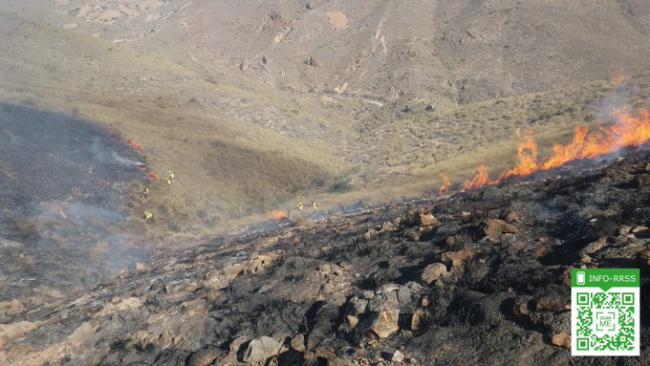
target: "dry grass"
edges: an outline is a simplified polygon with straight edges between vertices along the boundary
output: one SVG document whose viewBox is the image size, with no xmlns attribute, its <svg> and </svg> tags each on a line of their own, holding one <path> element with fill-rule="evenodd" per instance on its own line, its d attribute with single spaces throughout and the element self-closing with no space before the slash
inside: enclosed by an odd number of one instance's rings
<svg viewBox="0 0 650 366">
<path fill-rule="evenodd" d="M 293 207 L 297 201 L 316 199 L 324 209 L 360 199 L 378 200 L 422 193 L 439 185 L 439 174 L 443 173 L 458 181 L 470 175 L 478 162 L 487 162 L 495 171 L 512 163 L 516 144 L 515 129 L 534 129 L 546 147 L 555 141 L 569 138 L 569 131 L 582 122 L 596 123 L 599 109 L 613 89 L 606 80 L 540 94 L 529 94 L 457 106 L 445 102 L 434 112 L 425 111 L 426 101 L 411 102 L 407 113 L 400 112 L 404 106 L 398 102 L 380 107 L 365 101 L 341 95 L 294 92 L 263 84 L 219 66 L 210 69 L 153 52 L 141 52 L 124 44 L 117 45 L 53 27 L 44 22 L 23 24 L 30 32 L 30 43 L 8 36 L 0 39 L 7 46 L 0 58 L 0 99 L 70 113 L 117 128 L 124 136 L 143 146 L 150 168 L 164 177 L 169 168 L 177 172 L 176 184 L 169 186 L 162 181 L 151 186 L 152 198 L 147 201 L 139 197 L 140 186 L 134 186 L 132 209 L 137 225 L 143 209 L 153 209 L 157 218 L 148 230 L 155 235 L 170 232 L 209 232 L 266 217 L 265 212 Z M 648 77 L 631 80 L 636 88 L 632 103 L 647 105 Z"/>
</svg>

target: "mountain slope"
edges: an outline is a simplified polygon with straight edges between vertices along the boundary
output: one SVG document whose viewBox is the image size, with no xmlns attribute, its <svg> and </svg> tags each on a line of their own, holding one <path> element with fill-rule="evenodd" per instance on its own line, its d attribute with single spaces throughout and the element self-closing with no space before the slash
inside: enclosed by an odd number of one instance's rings
<svg viewBox="0 0 650 366">
<path fill-rule="evenodd" d="M 433 99 L 439 103 L 452 102 L 464 103 L 492 98 L 562 88 L 607 77 L 619 70 L 635 73 L 646 68 L 650 49 L 648 41 L 650 5 L 642 1 L 576 1 L 572 2 L 544 1 L 469 0 L 449 2 L 412 1 L 408 2 L 373 1 L 360 3 L 341 1 L 293 1 L 281 0 L 259 3 L 239 3 L 203 0 L 189 3 L 173 2 L 166 4 L 167 8 L 177 6 L 175 11 L 160 11 L 162 19 L 138 25 L 145 13 L 133 19 L 125 15 L 117 19 L 104 33 L 110 40 L 112 31 L 142 47 L 166 49 L 177 54 L 179 44 L 184 45 L 188 57 L 224 65 L 281 88 L 343 92 L 391 100 L 399 97 Z M 75 15 L 72 4 L 66 7 L 70 14 Z"/>
<path fill-rule="evenodd" d="M 650 296 L 647 275 L 650 270 L 648 219 L 648 151 L 633 153 L 611 166 L 585 170 L 582 162 L 528 180 L 435 200 L 420 200 L 401 206 L 384 206 L 304 227 L 275 232 L 217 239 L 197 248 L 156 257 L 138 269 L 66 300 L 40 305 L 4 302 L 0 328 L 0 363 L 34 365 L 63 361 L 70 365 L 155 363 L 162 365 L 227 365 L 250 364 L 309 365 L 399 363 L 398 350 L 409 364 L 564 365 L 572 361 L 578 365 L 616 365 L 619 358 L 571 358 L 566 342 L 569 336 L 570 268 L 623 267 L 642 268 L 642 297 Z M 641 345 L 648 344 L 648 307 L 642 308 Z M 649 350 L 643 346 L 641 358 L 625 358 L 630 365 L 641 365 Z"/>
<path fill-rule="evenodd" d="M 171 206 L 162 211 L 183 211 L 182 216 L 196 218 L 196 211 L 209 212 L 208 224 L 283 207 L 317 194 L 324 203 L 341 199 L 322 194 L 343 181 L 355 190 L 373 191 L 402 176 L 407 184 L 441 173 L 461 176 L 466 167 L 452 171 L 459 150 L 467 157 L 484 153 L 486 141 L 502 140 L 500 149 L 509 149 L 516 128 L 533 128 L 544 134 L 580 123 L 599 109 L 598 103 L 609 90 L 601 81 L 621 72 L 630 75 L 646 67 L 650 45 L 647 36 L 649 7 L 642 1 L 619 2 L 603 1 L 597 6 L 560 2 L 470 1 L 448 3 L 375 1 L 362 3 L 279 1 L 258 3 L 219 1 L 159 1 L 77 0 L 55 1 L 31 0 L 3 2 L 3 43 L 7 48 L 0 61 L 4 99 L 72 113 L 121 129 L 125 136 L 143 146 L 153 170 L 164 176 L 170 168 L 179 171 L 179 184 L 171 193 Z M 519 114 L 525 103 L 541 98 L 543 107 Z M 546 120 L 549 114 L 567 115 L 532 127 L 530 120 Z M 202 205 L 197 193 L 214 201 L 215 206 Z M 227 155 L 234 164 L 213 168 Z M 493 97 L 513 96 L 501 105 Z M 645 90 L 644 78 L 636 85 Z M 429 105 L 434 112 L 421 112 Z M 540 96 L 529 92 L 548 91 Z"/>
</svg>

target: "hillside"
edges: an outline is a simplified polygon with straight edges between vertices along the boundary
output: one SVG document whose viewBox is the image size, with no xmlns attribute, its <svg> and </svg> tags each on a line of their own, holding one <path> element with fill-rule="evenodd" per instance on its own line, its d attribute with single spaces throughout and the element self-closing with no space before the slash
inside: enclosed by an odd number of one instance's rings
<svg viewBox="0 0 650 366">
<path fill-rule="evenodd" d="M 388 100 L 407 98 L 439 99 L 443 102 L 462 103 L 562 88 L 609 77 L 615 72 L 635 73 L 647 67 L 650 5 L 641 0 L 611 1 L 548 1 L 468 0 L 449 2 L 412 1 L 407 3 L 378 0 L 353 3 L 346 1 L 299 1 L 279 0 L 241 3 L 202 0 L 182 1 L 71 0 L 58 2 L 57 10 L 69 16 L 68 20 L 79 24 L 78 33 L 99 32 L 99 38 L 124 41 L 134 47 L 156 51 L 164 50 L 178 60 L 207 68 L 220 65 L 281 89 L 346 93 Z"/>
<path fill-rule="evenodd" d="M 641 357 L 569 357 L 570 269 L 625 267 L 642 269 L 641 297 L 650 296 L 647 275 L 650 270 L 649 231 L 649 157 L 648 150 L 627 155 L 616 163 L 596 165 L 583 161 L 521 181 L 476 191 L 398 205 L 386 205 L 302 227 L 273 232 L 221 238 L 195 248 L 154 257 L 148 263 L 92 289 L 61 300 L 42 304 L 12 304 L 0 319 L 0 363 L 7 364 L 127 365 L 144 364 L 169 365 L 429 365 L 433 364 L 538 365 L 644 365 L 648 357 L 649 307 L 641 307 Z"/>
<path fill-rule="evenodd" d="M 622 106 L 636 112 L 649 107 L 650 6 L 644 1 L 505 1 L 404 2 L 288 1 L 241 2 L 196 0 L 5 0 L 0 6 L 0 102 L 9 109 L 26 108 L 26 116 L 41 115 L 75 126 L 57 146 L 33 142 L 27 150 L 19 146 L 31 136 L 14 127 L 32 118 L 3 113 L 2 126 L 12 126 L 12 134 L 0 133 L 0 139 L 11 142 L 11 162 L 0 162 L 1 203 L 26 195 L 36 202 L 25 215 L 14 215 L 15 206 L 4 206 L 1 231 L 3 259 L 11 262 L 0 274 L 4 301 L 19 293 L 60 295 L 62 286 L 95 283 L 106 273 L 124 268 L 153 252 L 196 245 L 220 233 L 234 233 L 277 216 L 289 216 L 301 222 L 389 200 L 433 194 L 446 177 L 457 190 L 482 162 L 495 174 L 516 163 L 517 131 L 532 131 L 540 142 L 541 154 L 547 154 L 554 143 L 571 141 L 575 127 L 612 124 L 611 110 Z M 110 168 L 100 181 L 73 164 L 102 168 L 84 142 L 87 123 L 109 131 L 106 146 L 130 145 L 143 173 L 126 182 Z M 111 194 L 110 220 L 94 219 L 88 231 L 84 221 L 67 220 L 78 206 L 96 200 L 100 193 Z M 35 157 L 51 157 L 51 166 L 34 171 L 21 166 Z M 43 185 L 57 186 L 56 195 L 40 195 Z M 66 155 L 63 144 L 74 145 L 76 154 Z M 165 183 L 170 170 L 175 172 L 174 185 Z M 109 240 L 97 240 L 97 233 L 107 233 Z M 60 256 L 44 255 L 64 247 Z M 303 212 L 296 209 L 300 201 L 308 207 Z"/>
<path fill-rule="evenodd" d="M 647 299 L 650 246 L 650 3 L 646 0 L 497 0 L 411 1 L 277 0 L 1 0 L 0 9 L 0 365 L 376 365 L 399 364 L 646 365 L 649 354 L 649 307 L 641 307 L 641 358 L 570 358 L 569 272 L 572 268 L 641 268 L 641 298 Z"/>
<path fill-rule="evenodd" d="M 374 190 L 385 185 L 387 177 L 406 175 L 411 182 L 440 173 L 438 165 L 457 155 L 460 147 L 484 154 L 482 136 L 501 141 L 512 139 L 515 128 L 532 128 L 545 135 L 584 122 L 585 116 L 598 114 L 611 78 L 624 76 L 633 83 L 640 70 L 645 72 L 650 51 L 648 15 L 650 8 L 644 1 L 603 1 L 596 6 L 573 2 L 462 1 L 451 4 L 423 2 L 396 2 L 282 1 L 239 3 L 224 1 L 29 0 L 3 2 L 1 12 L 5 50 L 1 58 L 3 99 L 78 115 L 116 128 L 143 147 L 153 169 L 163 175 L 170 169 L 178 170 L 179 184 L 169 196 L 168 209 L 213 229 L 231 218 L 260 213 L 327 191 L 341 181 L 351 181 L 353 190 Z M 636 86 L 642 89 L 631 102 L 647 100 L 647 77 Z M 187 219 L 173 225 L 189 229 Z M 433 111 L 415 114 L 400 111 L 422 112 L 429 105 Z M 202 205 L 208 196 L 212 206 Z M 515 148 L 509 142 L 501 148 Z"/>
</svg>

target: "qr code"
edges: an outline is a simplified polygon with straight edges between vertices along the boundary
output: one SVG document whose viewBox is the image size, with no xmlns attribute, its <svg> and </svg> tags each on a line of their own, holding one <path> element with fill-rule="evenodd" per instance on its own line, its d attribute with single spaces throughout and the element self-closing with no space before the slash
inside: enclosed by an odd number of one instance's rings
<svg viewBox="0 0 650 366">
<path fill-rule="evenodd" d="M 575 327 L 576 347 L 578 351 L 586 351 L 605 352 L 609 351 L 620 352 L 635 352 L 637 337 L 635 331 L 638 314 L 636 314 L 638 297 L 634 291 L 624 292 L 582 291 L 575 294 L 577 317 Z"/>
</svg>

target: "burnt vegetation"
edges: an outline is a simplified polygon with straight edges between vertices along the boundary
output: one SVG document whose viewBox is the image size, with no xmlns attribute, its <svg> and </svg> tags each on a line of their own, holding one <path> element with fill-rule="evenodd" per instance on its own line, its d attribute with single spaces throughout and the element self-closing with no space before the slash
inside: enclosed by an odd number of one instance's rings
<svg viewBox="0 0 650 366">
<path fill-rule="evenodd" d="M 67 364 L 99 364 L 234 365 L 242 363 L 271 365 L 406 364 L 422 365 L 472 363 L 498 365 L 526 364 L 531 365 L 566 364 L 593 365 L 642 364 L 648 356 L 650 308 L 641 307 L 642 358 L 617 359 L 571 358 L 566 341 L 569 334 L 570 269 L 577 267 L 621 267 L 642 268 L 642 299 L 650 296 L 648 276 L 650 269 L 650 204 L 650 152 L 639 151 L 597 167 L 582 161 L 523 180 L 509 180 L 496 186 L 436 199 L 413 201 L 400 205 L 384 205 L 304 227 L 292 227 L 275 232 L 220 238 L 200 247 L 155 257 L 147 265 L 72 299 L 2 315 L 3 324 L 21 324 L 19 332 L 4 332 L 2 356 L 9 360 L 46 358 Z M 62 358 L 40 342 L 45 334 L 50 345 L 65 345 L 70 351 Z"/>
<path fill-rule="evenodd" d="M 0 103 L 0 230 L 0 250 L 2 261 L 0 292 L 0 301 L 8 301 L 31 292 L 36 288 L 51 286 L 62 289 L 96 283 L 103 275 L 143 255 L 139 250 L 130 252 L 122 241 L 111 236 L 126 223 L 129 215 L 126 205 L 132 184 L 145 181 L 143 157 L 131 148 L 116 132 L 81 119 L 24 106 Z"/>
</svg>

